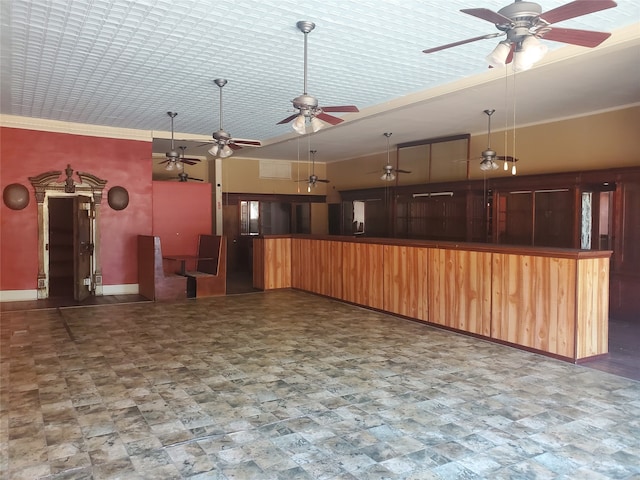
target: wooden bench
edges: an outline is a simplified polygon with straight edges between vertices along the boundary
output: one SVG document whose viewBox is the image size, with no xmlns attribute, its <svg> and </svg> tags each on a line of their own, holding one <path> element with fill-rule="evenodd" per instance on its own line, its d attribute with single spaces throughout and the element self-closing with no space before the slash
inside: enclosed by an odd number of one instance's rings
<svg viewBox="0 0 640 480">
<path fill-rule="evenodd" d="M 198 298 L 210 296 L 218 296 L 226 294 L 226 238 L 222 236 L 200 234 L 198 244 L 198 257 L 200 258 L 197 262 L 196 270 L 185 272 L 188 279 L 187 288 L 189 297 L 194 297 Z"/>
<path fill-rule="evenodd" d="M 138 235 L 138 274 L 139 294 L 151 300 L 158 301 L 173 301 L 187 299 L 187 277 L 167 272 L 164 264 L 160 240 L 159 236 Z"/>
</svg>

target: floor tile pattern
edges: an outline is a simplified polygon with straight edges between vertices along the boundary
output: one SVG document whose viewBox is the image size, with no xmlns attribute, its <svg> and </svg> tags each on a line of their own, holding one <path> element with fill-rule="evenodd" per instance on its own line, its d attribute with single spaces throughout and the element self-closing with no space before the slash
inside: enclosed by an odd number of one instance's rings
<svg viewBox="0 0 640 480">
<path fill-rule="evenodd" d="M 300 292 L 290 290 L 171 303 L 145 303 L 2 313 L 0 344 L 0 477 L 8 479 L 322 479 L 640 479 L 640 382 L 450 332 Z"/>
</svg>

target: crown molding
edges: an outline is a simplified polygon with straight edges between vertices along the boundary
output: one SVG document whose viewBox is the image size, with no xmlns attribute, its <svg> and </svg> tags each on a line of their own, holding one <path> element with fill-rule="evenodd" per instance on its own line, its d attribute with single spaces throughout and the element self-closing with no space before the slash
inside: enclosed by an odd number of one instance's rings
<svg viewBox="0 0 640 480">
<path fill-rule="evenodd" d="M 25 129 L 68 134 L 121 139 L 152 142 L 152 131 L 121 128 L 77 123 L 67 122 L 37 118 L 7 115 L 0 115 L 0 126 L 4 127 Z"/>
</svg>

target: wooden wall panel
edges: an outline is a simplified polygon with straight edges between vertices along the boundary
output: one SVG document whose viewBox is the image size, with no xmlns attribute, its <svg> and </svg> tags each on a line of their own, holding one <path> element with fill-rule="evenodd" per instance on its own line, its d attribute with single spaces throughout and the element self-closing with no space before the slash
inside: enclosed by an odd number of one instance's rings
<svg viewBox="0 0 640 480">
<path fill-rule="evenodd" d="M 354 303 L 378 309 L 384 309 L 384 283 L 383 274 L 384 246 L 380 244 L 372 244 L 356 242 L 344 242 L 342 248 L 343 266 L 342 270 L 343 278 L 343 300 Z"/>
<path fill-rule="evenodd" d="M 342 253 L 341 242 L 335 242 L 326 240 L 293 238 L 292 243 L 292 287 L 319 294 L 338 298 L 342 298 L 342 274 L 341 263 Z"/>
<path fill-rule="evenodd" d="M 331 282 L 332 278 L 331 271 L 330 253 L 329 250 L 330 246 L 328 241 L 320 240 L 310 240 L 309 250 L 307 250 L 307 254 L 310 258 L 311 265 L 308 274 L 310 277 L 310 291 L 316 293 L 323 295 L 329 295 L 331 292 Z"/>
<path fill-rule="evenodd" d="M 576 309 L 576 259 L 493 253 L 492 287 L 493 285 L 491 336 L 497 339 L 540 350 L 565 357 L 574 358 L 574 340 Z"/>
<path fill-rule="evenodd" d="M 608 287 L 609 259 L 603 258 L 595 258 L 578 260 L 577 284 L 578 288 L 577 297 L 576 360 L 602 354 L 608 353 L 608 318 L 609 302 Z"/>
<path fill-rule="evenodd" d="M 344 299 L 343 280 L 344 259 L 343 258 L 343 242 L 335 241 L 329 241 L 329 259 L 331 267 L 331 275 L 332 279 L 330 296 L 342 300 Z"/>
<path fill-rule="evenodd" d="M 491 253 L 460 250 L 455 250 L 434 248 L 429 250 L 429 322 L 481 335 L 489 336 L 491 332 Z"/>
<path fill-rule="evenodd" d="M 253 243 L 254 255 L 254 286 L 265 290 L 291 287 L 291 258 L 292 254 L 291 249 L 291 238 L 279 237 L 273 238 L 255 238 Z M 262 258 L 263 271 L 262 278 L 262 286 L 260 286 L 260 279 L 256 277 L 256 262 L 260 262 L 260 258 Z M 261 265 L 257 265 L 258 271 Z"/>
<path fill-rule="evenodd" d="M 308 290 L 308 286 L 304 283 L 306 278 L 303 274 L 309 269 L 308 260 L 309 260 L 308 256 L 304 254 L 305 250 L 307 247 L 308 240 L 294 238 L 291 242 L 291 260 L 292 264 L 291 273 L 291 287 L 303 290 Z"/>
<path fill-rule="evenodd" d="M 384 250 L 384 310 L 393 313 L 421 320 L 428 321 L 429 304 L 428 299 L 428 248 L 385 245 Z"/>
</svg>

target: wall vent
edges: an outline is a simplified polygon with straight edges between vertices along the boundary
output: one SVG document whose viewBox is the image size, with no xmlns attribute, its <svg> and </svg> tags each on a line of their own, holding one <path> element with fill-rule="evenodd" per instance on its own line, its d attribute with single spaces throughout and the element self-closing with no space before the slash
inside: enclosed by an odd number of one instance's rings
<svg viewBox="0 0 640 480">
<path fill-rule="evenodd" d="M 264 179 L 270 179 L 291 180 L 291 162 L 274 160 L 260 160 L 259 165 L 259 178 Z"/>
</svg>

